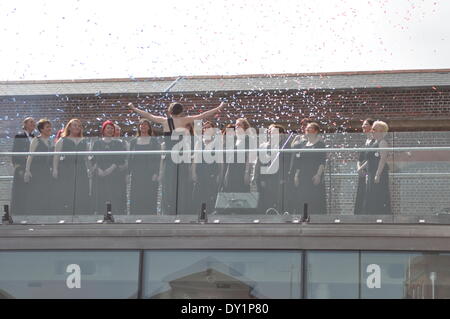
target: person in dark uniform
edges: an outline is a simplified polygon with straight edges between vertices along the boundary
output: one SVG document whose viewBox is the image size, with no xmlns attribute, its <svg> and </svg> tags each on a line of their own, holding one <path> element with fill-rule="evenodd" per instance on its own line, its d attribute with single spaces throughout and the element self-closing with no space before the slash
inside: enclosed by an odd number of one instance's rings
<svg viewBox="0 0 450 319">
<path fill-rule="evenodd" d="M 26 183 L 30 183 L 30 195 L 27 200 L 29 204 L 29 210 L 31 215 L 50 215 L 54 214 L 51 195 L 53 194 L 53 180 L 51 170 L 53 155 L 38 155 L 40 156 L 29 155 L 27 158 L 24 180 Z M 53 152 L 53 148 L 50 139 L 52 132 L 51 122 L 46 119 L 40 119 L 37 125 L 40 135 L 32 140 L 29 152 Z"/>
<path fill-rule="evenodd" d="M 354 209 L 354 215 L 358 215 L 363 213 L 364 195 L 365 197 L 366 191 L 367 166 L 366 160 L 367 152 L 359 152 L 357 167 L 358 179 L 357 190 Z M 375 141 L 373 138 L 371 131 L 374 120 L 370 118 L 364 120 L 362 126 L 362 131 L 366 136 L 365 147 L 370 147 Z"/>
<path fill-rule="evenodd" d="M 275 209 L 276 213 L 282 214 L 285 182 L 285 177 L 287 177 L 284 167 L 290 158 L 290 154 L 283 152 L 278 152 L 268 164 L 261 164 L 261 157 L 259 157 L 255 167 L 254 181 L 257 187 L 259 194 L 259 203 L 258 208 L 261 213 L 269 213 L 269 209 Z M 283 126 L 275 124 L 271 124 L 268 129 L 268 133 L 270 138 L 278 141 L 277 148 L 282 149 L 285 144 L 287 137 Z M 272 143 L 269 141 L 260 145 L 260 148 L 265 149 L 272 147 Z M 272 164 L 271 174 L 262 174 L 263 165 L 266 169 L 270 168 Z"/>
<path fill-rule="evenodd" d="M 14 173 L 11 197 L 11 214 L 18 215 L 22 215 L 27 213 L 27 201 L 29 194 L 29 184 L 24 182 L 24 176 L 26 165 L 27 156 L 12 156 L 12 162 L 14 169 Z M 12 152 L 29 152 L 31 142 L 34 137 L 33 133 L 36 127 L 35 120 L 31 117 L 27 117 L 23 122 L 23 131 L 15 135 Z"/>
<path fill-rule="evenodd" d="M 295 176 L 294 180 L 295 184 L 298 188 L 298 196 L 297 207 L 300 213 L 301 212 L 305 203 L 308 204 L 308 210 L 309 214 L 326 214 L 326 203 L 324 179 L 323 175 L 326 163 L 326 152 L 301 152 L 301 150 L 308 149 L 320 149 L 325 148 L 325 144 L 319 135 L 320 131 L 320 127 L 319 124 L 313 122 L 308 124 L 306 128 L 306 139 L 299 144 L 298 148 L 300 152 L 296 153 L 294 162 Z"/>
<path fill-rule="evenodd" d="M 221 144 L 218 145 L 218 149 L 221 151 L 228 149 L 234 149 L 235 137 L 236 133 L 235 128 L 235 123 L 230 123 L 221 129 L 220 134 L 217 138 L 221 138 L 222 140 Z M 228 164 L 227 156 L 234 158 L 235 154 L 229 154 L 222 151 L 220 157 L 222 159 L 220 169 L 219 176 L 219 192 L 223 192 L 225 188 L 225 173 L 229 163 Z M 227 143 L 231 144 L 228 148 Z"/>
<path fill-rule="evenodd" d="M 389 167 L 387 164 L 388 151 L 384 150 L 382 151 L 373 151 L 367 153 L 367 176 L 366 191 L 364 205 L 364 214 L 387 215 L 392 213 L 391 209 L 391 205 L 389 185 Z M 384 138 L 388 131 L 389 127 L 385 122 L 379 121 L 375 121 L 372 126 L 372 131 L 375 142 L 370 146 L 373 148 L 387 148 L 389 145 Z"/>
<path fill-rule="evenodd" d="M 222 138 L 220 134 L 216 136 L 216 127 L 214 123 L 210 122 L 206 122 L 203 126 L 202 140 L 197 142 L 202 144 L 201 148 L 203 151 L 203 157 L 200 163 L 193 163 L 192 168 L 192 178 L 194 182 L 194 187 L 193 202 L 197 205 L 196 207 L 198 212 L 202 203 L 206 203 L 206 210 L 208 214 L 213 212 L 215 209 L 215 205 L 221 179 L 221 168 L 223 164 L 216 161 L 208 161 L 207 157 L 214 158 L 214 144 L 216 140 Z"/>
<path fill-rule="evenodd" d="M 197 214 L 201 207 L 199 205 L 201 204 L 194 203 L 193 200 L 194 182 L 192 178 L 192 170 L 193 154 L 192 152 L 195 146 L 194 130 L 193 126 L 190 122 L 186 127 L 183 133 L 183 138 L 186 143 L 184 149 L 188 153 L 186 157 L 186 161 L 183 161 L 177 164 L 177 170 L 178 174 L 177 183 L 178 187 L 177 194 L 177 215 Z"/>
<path fill-rule="evenodd" d="M 129 170 L 131 178 L 130 193 L 130 214 L 148 215 L 149 214 L 156 215 L 157 211 L 157 199 L 159 183 L 158 183 L 160 164 L 160 155 L 144 154 L 139 154 L 131 153 L 129 160 Z M 146 119 L 142 119 L 139 121 L 137 137 L 130 141 L 130 151 L 145 151 L 160 150 L 160 145 L 153 132 L 150 121 Z"/>
<path fill-rule="evenodd" d="M 128 104 L 129 108 L 143 117 L 151 121 L 163 125 L 164 142 L 162 145 L 162 150 L 172 150 L 177 141 L 171 139 L 173 132 L 177 129 L 185 130 L 188 126 L 193 124 L 197 120 L 201 120 L 213 116 L 221 111 L 225 107 L 225 103 L 223 102 L 217 107 L 199 114 L 197 115 L 186 116 L 184 113 L 184 108 L 182 104 L 176 102 L 169 104 L 168 111 L 168 117 L 156 116 L 144 111 L 138 109 L 131 103 Z M 179 185 L 178 184 L 179 165 L 172 160 L 172 154 L 168 153 L 162 155 L 162 167 L 160 176 L 162 187 L 162 213 L 168 215 L 174 215 L 178 213 L 177 202 L 178 197 L 177 193 Z"/>
<path fill-rule="evenodd" d="M 112 214 L 124 215 L 126 207 L 122 197 L 123 187 L 123 176 L 119 171 L 119 166 L 125 165 L 125 155 L 93 155 L 91 159 L 94 173 L 93 190 L 93 200 L 95 207 L 95 212 L 102 215 L 105 211 L 107 202 L 112 203 Z M 102 124 L 102 138 L 93 143 L 92 151 L 125 151 L 124 144 L 114 138 L 115 127 L 113 122 L 108 120 Z"/>
<path fill-rule="evenodd" d="M 73 214 L 77 215 L 91 213 L 89 190 L 89 180 L 88 176 L 89 164 L 86 155 L 55 155 L 53 159 L 53 176 L 56 180 L 57 189 L 55 191 L 58 195 L 56 200 L 58 203 L 56 209 L 60 210 L 62 214 Z M 71 119 L 65 127 L 55 147 L 55 152 L 71 152 L 88 151 L 88 145 L 86 140 L 83 136 L 83 128 L 80 119 Z"/>
<path fill-rule="evenodd" d="M 257 163 L 251 163 L 248 152 L 243 153 L 234 152 L 234 160 L 230 163 L 227 162 L 225 171 L 223 192 L 232 193 L 250 193 L 250 182 L 253 175 L 254 165 Z M 247 119 L 243 118 L 236 119 L 234 145 L 236 150 L 249 148 L 249 136 L 247 131 L 251 128 Z M 225 139 L 225 144 L 232 140 L 227 137 Z"/>
<path fill-rule="evenodd" d="M 125 211 L 127 208 L 127 186 L 129 181 L 128 178 L 128 155 L 124 157 L 124 163 L 118 167 L 118 174 L 122 176 L 117 180 L 120 181 L 119 185 L 121 190 L 120 193 L 120 199 L 122 203 L 122 206 L 125 207 Z M 114 139 L 123 144 L 122 146 L 124 150 L 129 150 L 130 147 L 127 140 L 121 138 L 121 133 L 122 129 L 121 128 L 118 124 L 114 124 L 115 128 Z"/>
<path fill-rule="evenodd" d="M 283 210 L 291 214 L 299 214 L 303 213 L 303 207 L 298 207 L 298 194 L 299 192 L 298 187 L 295 183 L 295 176 L 296 170 L 294 167 L 294 163 L 296 163 L 296 153 L 288 153 L 290 158 L 289 162 L 285 166 L 285 174 L 287 175 L 285 179 L 285 183 L 283 195 Z M 293 149 L 299 148 L 302 143 L 306 140 L 306 128 L 308 124 L 314 122 L 314 120 L 310 118 L 305 118 L 301 120 L 300 125 L 299 134 L 294 136 L 287 146 L 286 148 Z"/>
</svg>

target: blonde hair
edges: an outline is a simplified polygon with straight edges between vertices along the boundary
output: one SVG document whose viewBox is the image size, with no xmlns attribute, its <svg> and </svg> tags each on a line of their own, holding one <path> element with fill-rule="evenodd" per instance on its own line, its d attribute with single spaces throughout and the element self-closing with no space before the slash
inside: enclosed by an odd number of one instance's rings
<svg viewBox="0 0 450 319">
<path fill-rule="evenodd" d="M 249 121 L 245 118 L 239 118 L 236 120 L 236 124 L 239 120 L 240 121 L 243 123 L 244 129 L 245 131 L 251 127 Z"/>
<path fill-rule="evenodd" d="M 76 118 L 74 118 L 70 120 L 66 125 L 63 132 L 62 131 L 61 137 L 66 137 L 70 135 L 70 128 L 71 124 L 75 122 L 79 122 L 81 128 L 80 135 L 79 137 L 83 137 L 83 132 L 82 125 L 80 120 Z"/>
<path fill-rule="evenodd" d="M 376 121 L 372 124 L 372 128 L 375 128 L 373 127 L 378 126 L 382 128 L 384 133 L 389 131 L 389 127 L 388 124 L 382 121 L 376 120 L 378 121 Z"/>
</svg>

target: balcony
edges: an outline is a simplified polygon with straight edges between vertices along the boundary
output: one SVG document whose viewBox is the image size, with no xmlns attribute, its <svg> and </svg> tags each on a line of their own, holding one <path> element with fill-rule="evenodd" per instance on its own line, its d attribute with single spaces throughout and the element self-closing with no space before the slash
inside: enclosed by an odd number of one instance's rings
<svg viewBox="0 0 450 319">
<path fill-rule="evenodd" d="M 236 137 L 228 145 L 223 136 L 215 137 L 222 142 L 204 147 L 201 137 L 151 137 L 141 145 L 135 138 L 123 138 L 105 142 L 100 138 L 85 138 L 79 141 L 64 142 L 65 146 L 55 151 L 51 141 L 48 149 L 43 148 L 34 152 L 12 152 L 14 141 L 6 138 L 1 141 L 0 166 L 0 203 L 8 206 L 9 216 L 15 224 L 28 224 L 101 223 L 105 222 L 126 223 L 253 223 L 355 223 L 448 224 L 450 220 L 450 137 L 448 132 L 403 132 L 387 134 L 384 139 L 387 143 L 385 148 L 364 146 L 366 135 L 351 133 L 324 134 L 320 137 L 323 147 L 302 149 L 302 139 L 289 135 L 278 135 L 276 143 L 269 144 L 264 134 L 244 138 L 243 143 L 235 147 Z M 367 169 L 357 173 L 357 162 L 365 157 L 372 155 L 372 171 L 382 155 L 387 157 L 383 170 L 384 178 L 378 183 L 371 182 Z M 24 177 L 27 160 L 31 162 L 26 183 Z M 311 180 L 321 164 L 320 180 Z M 378 190 L 367 193 L 375 183 Z"/>
</svg>

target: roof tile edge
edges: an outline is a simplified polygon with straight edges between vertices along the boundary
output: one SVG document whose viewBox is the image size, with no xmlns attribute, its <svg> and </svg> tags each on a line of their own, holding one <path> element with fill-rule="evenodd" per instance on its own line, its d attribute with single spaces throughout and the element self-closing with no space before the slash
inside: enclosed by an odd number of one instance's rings
<svg viewBox="0 0 450 319">
<path fill-rule="evenodd" d="M 289 77 L 297 77 L 320 76 L 324 77 L 331 76 L 337 76 L 341 75 L 345 76 L 360 75 L 394 74 L 415 73 L 449 73 L 450 69 L 412 69 L 408 70 L 391 70 L 369 71 L 353 71 L 331 72 L 303 73 L 268 74 L 253 74 L 231 75 L 207 75 L 185 76 L 161 77 L 139 78 L 116 78 L 94 79 L 59 80 L 36 80 L 14 81 L 0 81 L 0 85 L 15 84 L 43 84 L 66 83 L 91 83 L 114 82 L 129 82 L 174 81 L 179 78 L 188 79 L 227 79 L 258 78 Z"/>
</svg>

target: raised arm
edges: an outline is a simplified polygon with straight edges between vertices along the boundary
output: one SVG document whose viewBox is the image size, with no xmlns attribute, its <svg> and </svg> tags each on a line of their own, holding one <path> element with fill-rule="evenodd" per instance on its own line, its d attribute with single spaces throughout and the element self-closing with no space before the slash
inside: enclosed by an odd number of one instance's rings
<svg viewBox="0 0 450 319">
<path fill-rule="evenodd" d="M 129 104 L 128 102 L 128 107 L 133 111 L 137 113 L 142 117 L 147 119 L 153 122 L 161 124 L 165 122 L 167 119 L 164 117 L 159 116 L 155 116 L 147 112 L 141 110 L 137 108 L 130 102 Z"/>
<path fill-rule="evenodd" d="M 210 110 L 197 115 L 187 116 L 186 118 L 192 121 L 199 120 L 201 120 L 212 116 L 218 113 L 225 107 L 225 103 L 224 102 L 220 102 L 222 103 L 217 107 Z"/>
</svg>

